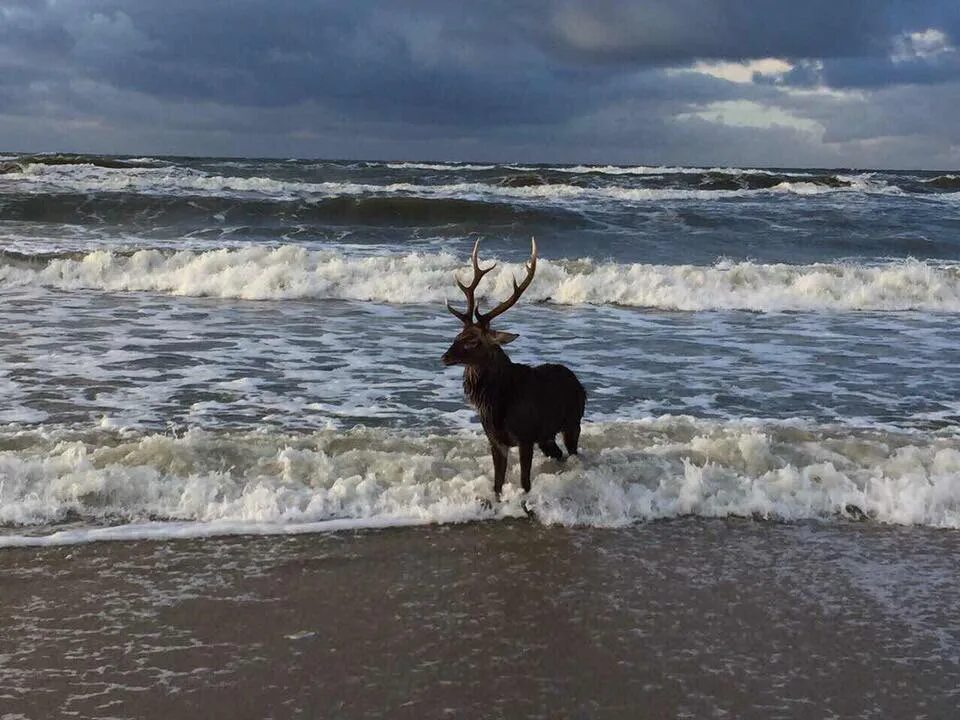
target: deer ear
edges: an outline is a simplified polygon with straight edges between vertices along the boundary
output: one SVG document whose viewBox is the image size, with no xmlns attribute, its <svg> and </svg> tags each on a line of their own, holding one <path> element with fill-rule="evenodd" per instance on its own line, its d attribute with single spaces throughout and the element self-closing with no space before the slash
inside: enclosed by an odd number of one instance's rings
<svg viewBox="0 0 960 720">
<path fill-rule="evenodd" d="M 500 331 L 491 331 L 490 334 L 494 342 L 498 345 L 504 345 L 513 341 L 520 336 L 517 334 Z"/>
</svg>

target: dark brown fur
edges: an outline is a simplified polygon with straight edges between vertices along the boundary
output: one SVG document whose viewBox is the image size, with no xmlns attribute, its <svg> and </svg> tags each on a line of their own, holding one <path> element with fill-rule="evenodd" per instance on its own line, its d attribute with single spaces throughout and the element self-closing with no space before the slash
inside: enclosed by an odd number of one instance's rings
<svg viewBox="0 0 960 720">
<path fill-rule="evenodd" d="M 464 328 L 441 359 L 445 365 L 465 364 L 463 384 L 466 397 L 476 409 L 489 442 L 494 466 L 494 491 L 499 498 L 505 478 L 509 447 L 519 446 L 522 488 L 527 493 L 532 485 L 530 475 L 534 443 L 548 456 L 558 460 L 565 459 L 556 441 L 557 434 L 561 433 L 568 453 L 576 454 L 586 399 L 586 392 L 574 373 L 563 365 L 547 364 L 534 367 L 512 362 L 501 346 L 515 339 L 516 335 L 489 329 L 489 321 L 495 314 L 472 316 L 474 305 L 472 294 L 485 271 L 479 269 L 474 247 L 475 281 L 469 288 L 460 284 L 468 298 L 468 313 L 455 313 L 464 323 Z M 527 280 L 515 289 L 514 296 L 496 309 L 499 315 L 512 305 L 532 279 L 536 264 L 535 246 Z"/>
</svg>

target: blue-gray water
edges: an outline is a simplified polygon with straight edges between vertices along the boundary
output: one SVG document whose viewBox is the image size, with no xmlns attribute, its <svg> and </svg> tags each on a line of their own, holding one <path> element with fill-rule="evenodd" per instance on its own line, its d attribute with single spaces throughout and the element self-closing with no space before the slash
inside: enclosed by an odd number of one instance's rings
<svg viewBox="0 0 960 720">
<path fill-rule="evenodd" d="M 623 167 L 524 167 L 459 164 L 8 156 L 0 164 L 0 623 L 0 717 L 443 717 L 948 717 L 957 706 L 960 642 L 956 624 L 960 514 L 960 176 L 948 173 Z M 459 327 L 442 302 L 462 302 L 453 275 L 465 271 L 473 242 L 501 266 L 484 281 L 484 302 L 505 296 L 528 253 L 532 234 L 541 248 L 537 276 L 523 299 L 497 326 L 521 334 L 508 349 L 519 362 L 562 361 L 575 370 L 590 392 L 580 456 L 561 462 L 536 458 L 528 521 L 513 483 L 493 505 L 488 447 L 461 395 L 459 372 L 438 362 Z"/>
<path fill-rule="evenodd" d="M 437 363 L 458 327 L 441 303 L 462 301 L 453 281 L 479 237 L 483 257 L 501 262 L 483 289 L 486 301 L 504 296 L 537 236 L 541 260 L 533 286 L 499 325 L 522 336 L 510 349 L 515 361 L 563 361 L 578 373 L 589 393 L 584 458 L 564 465 L 538 460 L 535 498 L 545 522 L 615 525 L 680 514 L 758 515 L 788 519 L 843 517 L 851 504 L 882 522 L 960 527 L 960 329 L 960 175 L 943 172 L 881 172 L 852 170 L 543 166 L 9 155 L 0 161 L 0 398 L 0 519 L 7 543 L 32 542 L 67 523 L 72 541 L 103 525 L 164 523 L 184 534 L 309 531 L 332 521 L 374 526 L 487 517 L 475 497 L 489 494 L 489 460 L 474 417 L 462 400 L 459 373 Z M 509 495 L 497 514 L 515 514 L 517 497 Z M 153 525 L 132 535 L 167 532 Z"/>
</svg>

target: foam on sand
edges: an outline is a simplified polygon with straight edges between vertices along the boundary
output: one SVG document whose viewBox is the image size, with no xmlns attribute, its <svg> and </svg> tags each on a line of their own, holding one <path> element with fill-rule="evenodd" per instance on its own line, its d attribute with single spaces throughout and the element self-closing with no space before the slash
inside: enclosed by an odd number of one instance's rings
<svg viewBox="0 0 960 720">
<path fill-rule="evenodd" d="M 417 524 L 459 522 L 523 516 L 513 459 L 503 502 L 490 511 L 478 499 L 491 497 L 492 468 L 485 439 L 477 433 L 427 434 L 361 427 L 346 431 L 326 430 L 311 434 L 219 433 L 196 430 L 177 437 L 97 430 L 81 435 L 52 432 L 5 436 L 0 443 L 0 523 L 7 529 L 0 537 L 0 547 L 72 543 L 108 539 L 186 537 L 243 533 L 292 533 Z M 950 435 L 893 434 L 879 430 L 751 422 L 715 422 L 668 416 L 641 421 L 586 424 L 583 437 L 583 455 L 561 463 L 536 457 L 531 502 L 541 523 L 609 527 L 685 515 L 762 517 L 787 521 L 867 517 L 880 522 L 960 528 L 960 437 Z M 72 527 L 57 533 L 23 532 L 29 525 L 44 528 L 69 520 Z"/>
</svg>

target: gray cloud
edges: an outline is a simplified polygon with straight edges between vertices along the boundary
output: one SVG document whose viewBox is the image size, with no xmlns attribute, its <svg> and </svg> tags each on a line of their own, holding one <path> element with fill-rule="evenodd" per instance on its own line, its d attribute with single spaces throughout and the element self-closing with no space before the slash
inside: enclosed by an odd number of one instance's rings
<svg viewBox="0 0 960 720">
<path fill-rule="evenodd" d="M 162 4 L 147 0 L 6 0 L 0 11 L 0 136 L 11 149 L 63 149 L 107 152 L 447 158 L 560 161 L 858 165 L 958 164 L 953 122 L 960 100 L 960 12 L 954 2 L 813 1 L 789 4 L 742 0 L 579 1 L 403 2 L 280 0 L 167 0 Z M 700 61 L 740 61 L 768 57 L 790 60 L 794 70 L 738 83 L 685 69 Z M 744 116 L 766 107 L 777 121 L 725 120 L 713 109 L 738 103 Z"/>
<path fill-rule="evenodd" d="M 590 60 L 617 62 L 629 61 L 660 64 L 681 63 L 696 59 L 736 59 L 773 56 L 790 58 L 839 57 L 877 53 L 884 47 L 895 23 L 893 7 L 871 0 L 808 0 L 802 3 L 767 3 L 754 0 L 659 0 L 641 3 L 596 0 L 592 2 L 563 2 L 551 19 L 551 37 L 556 48 Z"/>
</svg>

